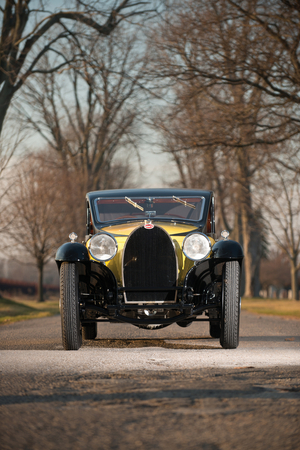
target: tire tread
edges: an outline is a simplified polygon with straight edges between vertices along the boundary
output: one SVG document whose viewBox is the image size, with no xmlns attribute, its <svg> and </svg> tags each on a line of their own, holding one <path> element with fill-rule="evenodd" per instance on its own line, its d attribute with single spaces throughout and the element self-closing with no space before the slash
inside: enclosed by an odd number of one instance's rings
<svg viewBox="0 0 300 450">
<path fill-rule="evenodd" d="M 63 346 L 65 350 L 78 350 L 81 345 L 81 338 L 79 318 L 78 293 L 78 277 L 75 263 L 63 262 L 60 269 L 60 286 L 61 308 L 62 338 Z"/>
<path fill-rule="evenodd" d="M 240 308 L 239 300 L 240 294 L 239 282 L 240 280 L 240 267 L 238 261 L 230 261 L 225 264 L 224 281 L 223 290 L 224 288 L 223 299 L 223 303 L 221 334 L 220 342 L 223 348 L 230 349 L 237 348 L 239 343 L 239 330 Z"/>
</svg>

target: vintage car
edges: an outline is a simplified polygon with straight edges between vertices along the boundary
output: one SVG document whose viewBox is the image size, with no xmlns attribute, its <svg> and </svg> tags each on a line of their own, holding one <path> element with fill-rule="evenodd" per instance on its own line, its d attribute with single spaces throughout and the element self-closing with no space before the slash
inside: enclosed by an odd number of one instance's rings
<svg viewBox="0 0 300 450">
<path fill-rule="evenodd" d="M 89 192 L 86 197 L 87 215 L 86 239 L 83 243 L 76 242 L 77 236 L 73 231 L 69 237 L 72 242 L 65 243 L 57 250 L 56 259 L 60 274 L 60 303 L 63 345 L 65 350 L 76 350 L 80 348 L 83 339 L 95 339 L 97 335 L 97 322 L 122 322 L 150 330 L 166 327 L 174 323 L 182 327 L 186 327 L 196 321 L 209 321 L 211 337 L 220 339 L 221 347 L 228 349 L 237 348 L 239 341 L 240 294 L 240 279 L 243 251 L 239 243 L 228 239 L 229 232 L 223 230 L 221 239 L 215 239 L 215 205 L 213 192 L 187 189 L 133 189 L 129 190 L 112 190 Z"/>
</svg>

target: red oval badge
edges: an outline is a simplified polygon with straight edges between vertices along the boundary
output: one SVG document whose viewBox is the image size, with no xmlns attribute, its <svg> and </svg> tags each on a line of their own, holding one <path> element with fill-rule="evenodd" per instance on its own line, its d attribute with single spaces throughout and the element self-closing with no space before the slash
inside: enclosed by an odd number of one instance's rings
<svg viewBox="0 0 300 450">
<path fill-rule="evenodd" d="M 151 223 L 145 223 L 144 228 L 147 229 L 153 229 L 154 227 L 155 226 Z"/>
</svg>

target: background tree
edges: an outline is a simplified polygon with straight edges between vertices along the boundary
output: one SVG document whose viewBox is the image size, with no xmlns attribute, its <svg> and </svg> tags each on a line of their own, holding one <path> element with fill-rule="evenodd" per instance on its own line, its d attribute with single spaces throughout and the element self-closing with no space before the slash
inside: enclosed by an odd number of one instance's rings
<svg viewBox="0 0 300 450">
<path fill-rule="evenodd" d="M 282 289 L 289 290 L 291 286 L 290 267 L 289 260 L 285 252 L 282 251 L 277 248 L 273 248 L 268 255 L 268 258 L 263 258 L 261 264 L 260 275 L 261 287 L 268 292 L 270 287 L 275 287 L 278 292 Z"/>
<path fill-rule="evenodd" d="M 15 139 L 15 136 L 14 138 L 15 142 L 13 142 L 11 138 L 9 142 L 8 140 L 4 138 L 0 139 L 0 178 L 3 173 L 7 167 L 18 145 L 18 139 Z"/>
<path fill-rule="evenodd" d="M 231 184 L 233 180 L 228 176 L 231 171 L 231 166 L 228 153 L 224 153 L 218 144 L 214 145 L 208 145 L 209 135 L 214 136 L 216 131 L 213 126 L 215 116 L 210 110 L 210 106 L 204 96 L 188 96 L 188 89 L 182 88 L 176 92 L 177 102 L 176 106 L 167 109 L 167 114 L 159 113 L 154 121 L 155 127 L 160 130 L 163 137 L 161 144 L 162 151 L 169 153 L 178 170 L 179 180 L 175 182 L 177 186 L 179 182 L 183 188 L 207 188 L 215 191 L 217 198 L 217 233 L 225 228 L 232 233 L 234 226 L 232 220 L 234 213 L 234 191 Z M 206 138 L 206 144 L 202 141 Z"/>
<path fill-rule="evenodd" d="M 263 91 L 254 86 L 231 81 L 241 77 L 245 68 L 241 68 L 240 60 L 247 59 L 253 32 L 251 20 L 245 15 L 236 19 L 236 10 L 226 1 L 201 2 L 191 0 L 181 6 L 177 2 L 166 17 L 166 25 L 161 33 L 157 30 L 153 38 L 157 55 L 154 76 L 165 80 L 165 85 L 170 88 L 169 98 L 173 99 L 174 106 L 168 109 L 168 114 L 160 118 L 165 135 L 169 133 L 176 141 L 176 145 L 164 149 L 172 155 L 180 170 L 180 177 L 185 176 L 185 183 L 196 183 L 202 187 L 211 187 L 219 193 L 221 201 L 222 222 L 233 229 L 235 238 L 243 244 L 245 256 L 245 295 L 250 296 L 259 291 L 259 286 L 255 286 L 262 249 L 262 242 L 260 214 L 253 203 L 252 192 L 256 172 L 270 160 L 270 153 L 277 157 L 280 152 L 275 144 L 292 137 L 299 133 L 298 125 L 292 120 L 277 120 L 281 113 L 286 116 L 283 103 L 274 111 L 274 103 L 266 103 Z M 223 204 L 226 198 L 234 215 L 230 222 L 223 212 L 228 211 Z M 196 179 L 192 172 L 198 172 Z"/>
<path fill-rule="evenodd" d="M 11 187 L 14 182 L 14 178 L 11 174 L 9 167 L 13 165 L 15 160 L 13 157 L 16 152 L 21 148 L 24 141 L 24 135 L 22 132 L 22 128 L 16 126 L 14 129 L 14 134 L 8 133 L 10 132 L 4 133 L 0 136 L 0 232 L 5 232 L 6 228 L 9 224 L 5 219 L 5 215 L 3 212 L 6 206 L 6 196 Z"/>
<path fill-rule="evenodd" d="M 292 298 L 299 301 L 299 287 L 298 282 L 300 266 L 300 185 L 299 176 L 295 172 L 288 169 L 284 169 L 277 161 L 274 165 L 273 174 L 264 185 L 264 210 L 265 224 L 269 232 L 282 252 L 286 254 L 290 264 L 290 270 L 292 293 Z M 263 170 L 260 176 L 265 179 Z M 299 167 L 299 162 L 294 167 Z"/>
<path fill-rule="evenodd" d="M 143 117 L 142 104 L 145 99 L 143 78 L 147 60 L 144 55 L 140 55 L 137 50 L 137 41 L 135 35 L 115 30 L 110 36 L 89 43 L 89 55 L 84 63 L 79 63 L 63 73 L 48 73 L 51 65 L 50 61 L 44 60 L 45 73 L 34 77 L 24 90 L 20 106 L 21 117 L 26 117 L 27 126 L 39 133 L 49 146 L 60 158 L 63 164 L 76 172 L 82 183 L 82 195 L 91 190 L 123 187 L 128 180 L 130 172 L 130 155 L 133 159 L 140 135 L 139 126 Z M 118 177 L 114 176 L 118 170 Z"/>
<path fill-rule="evenodd" d="M 237 42 L 238 63 L 241 71 L 233 80 L 229 73 L 222 74 L 222 81 L 230 84 L 247 85 L 259 90 L 264 94 L 265 102 L 272 106 L 275 115 L 278 121 L 282 123 L 293 122 L 295 132 L 299 133 L 299 107 L 300 99 L 298 94 L 300 86 L 300 33 L 299 29 L 300 11 L 300 5 L 298 1 L 292 0 L 256 0 L 243 1 L 225 0 L 233 9 L 232 19 L 236 26 L 241 20 L 247 19 L 252 29 L 250 46 L 250 40 L 247 57 L 242 57 L 238 51 L 240 42 Z"/>
<path fill-rule="evenodd" d="M 64 48 L 68 49 L 70 42 L 75 42 L 79 50 L 81 36 L 85 34 L 91 35 L 92 29 L 99 36 L 107 36 L 123 21 L 138 15 L 145 15 L 154 10 L 148 2 L 131 0 L 109 1 L 82 1 L 67 2 L 63 8 L 52 8 L 49 12 L 50 3 L 28 0 L 6 0 L 5 5 L 0 7 L 1 32 L 0 45 L 0 134 L 3 126 L 3 122 L 10 104 L 15 94 L 32 74 L 44 72 L 45 69 L 40 67 L 40 61 L 46 53 L 49 59 L 56 57 L 55 64 L 48 68 L 48 73 L 52 73 L 75 62 L 81 55 L 81 51 L 71 55 L 66 55 Z M 74 24 L 81 24 L 78 30 Z"/>
<path fill-rule="evenodd" d="M 6 239 L 10 238 L 6 249 L 8 256 L 13 257 L 25 264 L 32 259 L 39 272 L 38 291 L 38 300 L 43 302 L 43 279 L 44 267 L 54 255 L 57 248 L 66 238 L 66 234 L 72 218 L 67 212 L 71 207 L 70 198 L 64 191 L 61 181 L 66 180 L 62 172 L 57 166 L 46 159 L 44 153 L 37 155 L 29 155 L 23 163 L 19 165 L 14 183 L 8 193 L 7 200 L 8 205 L 5 210 L 6 222 L 10 224 L 6 228 Z"/>
</svg>

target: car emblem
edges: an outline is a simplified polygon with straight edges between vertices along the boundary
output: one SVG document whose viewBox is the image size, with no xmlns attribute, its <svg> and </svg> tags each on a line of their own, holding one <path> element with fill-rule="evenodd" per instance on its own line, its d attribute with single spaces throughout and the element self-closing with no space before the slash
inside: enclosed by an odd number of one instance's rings
<svg viewBox="0 0 300 450">
<path fill-rule="evenodd" d="M 153 229 L 154 227 L 153 223 L 149 222 L 151 223 L 145 223 L 144 226 L 145 229 Z"/>
</svg>

